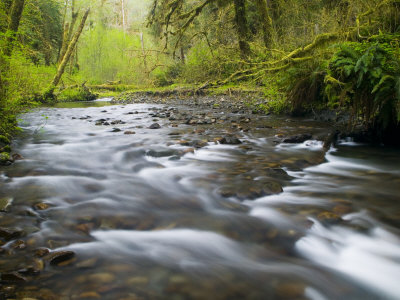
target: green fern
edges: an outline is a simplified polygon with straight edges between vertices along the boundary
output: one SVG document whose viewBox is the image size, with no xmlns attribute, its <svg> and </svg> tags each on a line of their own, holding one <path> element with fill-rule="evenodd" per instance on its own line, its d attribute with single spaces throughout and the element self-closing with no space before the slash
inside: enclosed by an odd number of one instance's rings
<svg viewBox="0 0 400 300">
<path fill-rule="evenodd" d="M 342 106 L 348 103 L 357 115 L 355 119 L 362 118 L 365 125 L 375 124 L 383 128 L 395 122 L 400 122 L 400 65 L 399 56 L 394 55 L 395 51 L 395 43 L 388 42 L 389 37 L 386 35 L 381 44 L 378 39 L 362 42 L 364 43 L 345 43 L 339 46 L 338 50 L 330 62 L 328 74 L 325 81 L 325 94 L 331 104 L 338 104 Z"/>
</svg>

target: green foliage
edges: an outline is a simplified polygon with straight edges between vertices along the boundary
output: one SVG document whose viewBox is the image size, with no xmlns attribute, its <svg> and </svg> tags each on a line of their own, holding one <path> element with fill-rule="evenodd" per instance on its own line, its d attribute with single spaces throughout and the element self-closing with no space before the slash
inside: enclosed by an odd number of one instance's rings
<svg viewBox="0 0 400 300">
<path fill-rule="evenodd" d="M 390 34 L 373 37 L 367 41 L 361 43 L 353 42 L 349 42 L 338 45 L 338 50 L 330 62 L 325 91 L 331 105 L 351 107 L 353 114 L 356 119 L 361 118 L 364 124 L 373 127 L 377 126 L 384 128 L 392 124 L 400 121 L 400 54 L 398 46 L 399 35 L 391 35 Z"/>
<path fill-rule="evenodd" d="M 80 76 L 92 84 L 102 84 L 108 81 L 120 81 L 124 84 L 136 84 L 140 85 L 149 84 L 150 80 L 147 75 L 143 57 L 141 43 L 139 34 L 128 34 L 118 29 L 107 28 L 98 26 L 87 32 L 82 37 L 79 48 L 80 70 Z M 146 53 L 146 62 L 149 67 L 156 64 L 152 55 Z M 145 35 L 146 47 L 150 46 Z"/>
<path fill-rule="evenodd" d="M 79 86 L 81 87 L 68 88 L 63 90 L 58 94 L 57 95 L 57 100 L 61 102 L 85 101 L 91 101 L 96 99 L 97 95 L 93 94 L 88 88 L 84 86 Z"/>
<path fill-rule="evenodd" d="M 26 3 L 19 28 L 20 44 L 25 51 L 26 56 L 30 58 L 35 64 L 42 64 L 49 65 L 56 61 L 58 52 L 57 49 L 61 46 L 62 38 L 62 25 L 61 6 L 59 1 L 51 0 L 31 0 Z"/>
<path fill-rule="evenodd" d="M 213 81 L 228 76 L 236 70 L 239 66 L 239 62 L 233 60 L 238 57 L 238 53 L 229 49 L 219 48 L 212 50 L 205 41 L 202 41 L 193 46 L 190 50 L 187 56 L 185 65 L 183 66 L 181 76 L 180 74 L 180 79 L 188 83 L 202 83 L 208 81 Z"/>
<path fill-rule="evenodd" d="M 327 71 L 327 63 L 323 60 L 316 59 L 308 61 L 296 65 L 281 73 L 281 78 L 277 83 L 286 91 L 287 103 L 290 107 L 293 114 L 300 114 L 305 111 L 309 111 L 315 108 L 321 108 L 324 104 L 324 99 L 323 95 L 325 86 L 324 81 Z"/>
<path fill-rule="evenodd" d="M 29 101 L 33 99 L 35 94 L 40 94 L 48 86 L 56 71 L 55 67 L 53 66 L 36 65 L 20 51 L 15 51 L 9 60 L 9 64 L 11 72 L 8 73 L 6 78 L 9 85 L 7 98 L 12 102 L 10 104 L 20 105 L 22 101 L 29 105 Z"/>
</svg>

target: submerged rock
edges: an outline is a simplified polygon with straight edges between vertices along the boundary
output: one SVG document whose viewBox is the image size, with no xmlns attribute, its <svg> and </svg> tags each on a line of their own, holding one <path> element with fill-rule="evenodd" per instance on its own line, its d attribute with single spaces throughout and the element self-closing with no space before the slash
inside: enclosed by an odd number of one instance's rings
<svg viewBox="0 0 400 300">
<path fill-rule="evenodd" d="M 18 229 L 6 228 L 1 228 L 0 226 L 0 238 L 2 238 L 6 240 L 7 241 L 21 237 L 23 235 L 23 231 L 22 231 Z"/>
<path fill-rule="evenodd" d="M 310 134 L 300 134 L 298 135 L 292 136 L 284 139 L 283 142 L 286 143 L 302 143 L 306 141 L 311 139 L 312 137 L 312 135 Z"/>
<path fill-rule="evenodd" d="M 34 205 L 34 208 L 37 210 L 47 210 L 50 206 L 48 204 L 44 203 L 38 203 Z"/>
<path fill-rule="evenodd" d="M 137 133 L 134 131 L 125 131 L 124 134 L 127 135 L 133 135 Z"/>
<path fill-rule="evenodd" d="M 17 283 L 25 282 L 28 280 L 23 276 L 17 272 L 12 272 L 10 273 L 2 273 L 1 276 L 1 281 L 4 282 L 19 282 Z"/>
</svg>

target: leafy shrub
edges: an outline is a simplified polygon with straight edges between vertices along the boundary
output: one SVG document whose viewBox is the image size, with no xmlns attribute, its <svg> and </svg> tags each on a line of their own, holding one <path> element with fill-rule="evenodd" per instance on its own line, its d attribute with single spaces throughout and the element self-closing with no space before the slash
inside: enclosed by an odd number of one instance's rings
<svg viewBox="0 0 400 300">
<path fill-rule="evenodd" d="M 279 81 L 279 84 L 286 90 L 287 104 L 291 107 L 292 113 L 297 114 L 303 113 L 305 111 L 309 111 L 316 107 L 318 108 L 324 104 L 324 89 L 325 87 L 324 80 L 327 73 L 327 67 L 325 61 L 317 59 L 298 64 L 281 73 L 282 77 Z"/>
<path fill-rule="evenodd" d="M 200 42 L 190 49 L 186 59 L 186 63 L 182 69 L 181 78 L 184 81 L 188 83 L 203 83 L 206 81 L 213 81 L 221 78 L 225 78 L 239 69 L 239 63 L 234 61 L 238 54 L 234 51 L 222 48 L 218 48 L 212 51 L 209 47 L 206 42 Z"/>
<path fill-rule="evenodd" d="M 167 86 L 173 84 L 175 80 L 179 77 L 182 72 L 183 63 L 179 62 L 170 65 L 163 69 L 157 69 L 152 73 L 154 80 L 153 80 L 155 85 L 160 87 Z"/>
<path fill-rule="evenodd" d="M 368 41 L 360 43 L 352 42 L 341 44 L 337 52 L 332 59 L 329 66 L 329 73 L 326 77 L 326 85 L 325 92 L 331 105 L 351 107 L 354 120 L 360 119 L 366 127 L 379 127 L 384 129 L 400 121 L 400 65 L 398 44 L 399 36 L 389 35 L 381 35 L 372 38 Z"/>
</svg>

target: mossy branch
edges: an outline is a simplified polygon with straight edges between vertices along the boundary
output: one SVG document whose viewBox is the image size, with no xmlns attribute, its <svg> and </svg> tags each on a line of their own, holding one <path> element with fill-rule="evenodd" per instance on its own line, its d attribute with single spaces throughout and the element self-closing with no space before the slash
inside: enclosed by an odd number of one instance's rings
<svg viewBox="0 0 400 300">
<path fill-rule="evenodd" d="M 360 32 L 361 26 L 361 19 L 370 15 L 374 13 L 379 9 L 384 6 L 389 4 L 393 2 L 397 2 L 397 0 L 385 0 L 381 2 L 374 7 L 370 8 L 366 11 L 360 14 L 356 17 L 356 23 L 358 36 L 361 38 L 367 38 L 363 36 L 362 36 Z"/>
</svg>

